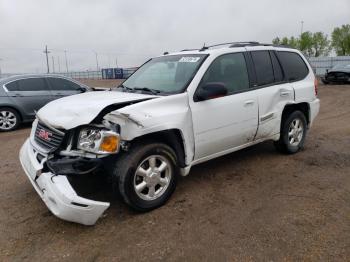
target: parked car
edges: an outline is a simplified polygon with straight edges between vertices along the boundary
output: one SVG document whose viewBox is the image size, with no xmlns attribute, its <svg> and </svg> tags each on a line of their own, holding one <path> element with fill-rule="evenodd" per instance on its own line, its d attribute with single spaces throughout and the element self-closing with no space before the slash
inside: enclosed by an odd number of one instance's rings
<svg viewBox="0 0 350 262">
<path fill-rule="evenodd" d="M 72 79 L 61 76 L 46 74 L 42 75 L 21 75 L 0 79 L 0 131 L 11 131 L 15 129 L 23 122 L 33 121 L 35 118 L 35 112 L 49 102 L 56 99 L 84 92 L 91 89 L 90 88 Z"/>
<path fill-rule="evenodd" d="M 346 84 L 350 83 L 350 64 L 338 64 L 331 69 L 326 71 L 326 74 L 321 79 L 324 84 L 330 84 L 334 83 L 341 84 Z"/>
<path fill-rule="evenodd" d="M 88 225 L 94 224 L 110 204 L 106 202 L 94 201 L 78 195 L 70 182 L 72 178 L 84 179 L 88 173 L 102 180 L 100 170 L 110 175 L 114 190 L 119 192 L 126 204 L 137 211 L 148 211 L 163 205 L 174 192 L 178 175 L 188 175 L 192 166 L 267 140 L 272 140 L 279 151 L 290 154 L 296 153 L 303 147 L 307 132 L 319 111 L 319 100 L 317 96 L 317 82 L 311 67 L 303 55 L 298 50 L 253 42 L 225 44 L 220 48 L 205 47 L 198 50 L 183 51 L 153 58 L 141 67 L 120 86 L 119 91 L 109 91 L 83 94 L 64 98 L 51 102 L 39 111 L 30 136 L 21 148 L 20 159 L 24 170 L 34 187 L 52 213 L 63 219 Z"/>
</svg>

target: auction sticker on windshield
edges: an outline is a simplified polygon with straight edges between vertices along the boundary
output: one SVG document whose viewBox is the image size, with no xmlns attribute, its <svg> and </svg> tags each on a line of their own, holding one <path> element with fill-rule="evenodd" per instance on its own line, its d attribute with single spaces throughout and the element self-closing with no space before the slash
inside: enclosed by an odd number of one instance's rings
<svg viewBox="0 0 350 262">
<path fill-rule="evenodd" d="M 199 61 L 200 59 L 200 57 L 183 57 L 178 61 L 181 62 L 194 63 Z"/>
</svg>

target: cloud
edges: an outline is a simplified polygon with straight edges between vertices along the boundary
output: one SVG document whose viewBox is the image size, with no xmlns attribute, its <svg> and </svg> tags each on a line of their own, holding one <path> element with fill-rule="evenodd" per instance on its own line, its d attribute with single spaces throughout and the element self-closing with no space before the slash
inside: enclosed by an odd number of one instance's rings
<svg viewBox="0 0 350 262">
<path fill-rule="evenodd" d="M 103 67 L 114 66 L 117 58 L 119 66 L 134 66 L 140 64 L 150 57 L 169 51 L 200 47 L 205 43 L 209 44 L 221 42 L 250 40 L 268 42 L 276 36 L 297 36 L 300 32 L 300 21 L 304 20 L 304 30 L 321 31 L 330 34 L 333 28 L 349 22 L 350 12 L 350 2 L 346 0 L 338 0 L 336 5 L 329 0 L 289 1 L 283 0 L 243 1 L 222 0 L 218 1 L 204 0 L 179 0 L 175 1 L 155 0 L 150 1 L 134 0 L 123 1 L 105 0 L 101 1 L 91 0 L 62 0 L 58 1 L 48 0 L 0 0 L 0 30 L 1 34 L 0 47 L 0 65 L 3 72 L 42 72 L 46 70 L 45 57 L 42 51 L 47 44 L 55 60 L 56 70 L 60 59 L 61 69 L 65 69 L 64 62 L 64 50 L 67 50 L 69 69 L 74 70 L 96 69 L 94 50 L 98 53 L 99 64 Z"/>
</svg>

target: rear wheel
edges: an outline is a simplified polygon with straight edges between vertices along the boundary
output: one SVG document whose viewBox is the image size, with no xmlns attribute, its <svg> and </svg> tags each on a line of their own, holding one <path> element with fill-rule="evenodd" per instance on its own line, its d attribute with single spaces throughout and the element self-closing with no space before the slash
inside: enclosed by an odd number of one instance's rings
<svg viewBox="0 0 350 262">
<path fill-rule="evenodd" d="M 305 116 L 301 111 L 294 111 L 284 118 L 281 127 L 280 139 L 274 143 L 277 149 L 281 152 L 291 154 L 298 152 L 299 150 L 303 148 L 304 143 L 307 130 L 307 124 Z"/>
<path fill-rule="evenodd" d="M 14 109 L 10 108 L 0 108 L 0 132 L 9 131 L 11 131 L 17 128 L 20 123 L 20 117 L 18 113 Z"/>
<path fill-rule="evenodd" d="M 164 204 L 170 197 L 175 190 L 178 172 L 176 165 L 176 154 L 170 147 L 162 143 L 146 143 L 134 147 L 128 152 L 126 152 L 118 158 L 113 169 L 114 189 L 118 190 L 123 199 L 129 206 L 138 211 L 148 211 L 156 208 Z"/>
</svg>

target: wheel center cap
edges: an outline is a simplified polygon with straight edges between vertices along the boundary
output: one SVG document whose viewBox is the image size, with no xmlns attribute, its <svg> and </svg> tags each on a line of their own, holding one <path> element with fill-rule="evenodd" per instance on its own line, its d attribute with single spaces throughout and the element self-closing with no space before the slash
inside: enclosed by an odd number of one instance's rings
<svg viewBox="0 0 350 262">
<path fill-rule="evenodd" d="M 153 185 L 153 186 L 157 184 L 159 180 L 159 173 L 155 171 L 156 172 L 153 172 L 145 179 L 147 184 L 152 185 Z"/>
</svg>

